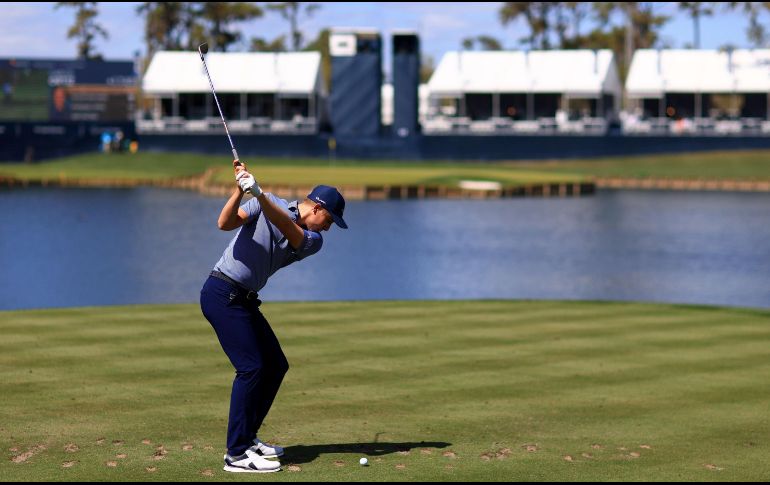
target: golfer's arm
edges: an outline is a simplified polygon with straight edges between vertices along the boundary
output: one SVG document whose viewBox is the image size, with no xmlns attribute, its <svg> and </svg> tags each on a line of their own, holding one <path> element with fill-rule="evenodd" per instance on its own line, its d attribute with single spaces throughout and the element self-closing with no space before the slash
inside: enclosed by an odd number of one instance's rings
<svg viewBox="0 0 770 485">
<path fill-rule="evenodd" d="M 282 210 L 277 206 L 263 193 L 256 197 L 262 208 L 263 212 L 270 222 L 276 226 L 287 239 L 290 245 L 295 249 L 301 247 L 304 237 L 304 230 L 299 226 Z"/>
<path fill-rule="evenodd" d="M 242 199 L 243 193 L 237 186 L 225 204 L 220 214 L 217 222 L 218 228 L 225 231 L 229 231 L 237 228 L 241 226 L 247 221 L 248 217 L 246 213 L 240 207 L 240 203 Z"/>
</svg>

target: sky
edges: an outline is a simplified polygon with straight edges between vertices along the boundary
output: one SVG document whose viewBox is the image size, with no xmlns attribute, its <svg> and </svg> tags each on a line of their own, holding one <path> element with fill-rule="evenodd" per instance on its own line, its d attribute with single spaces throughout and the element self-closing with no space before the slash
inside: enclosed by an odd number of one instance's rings
<svg viewBox="0 0 770 485">
<path fill-rule="evenodd" d="M 312 18 L 302 20 L 301 27 L 308 39 L 314 39 L 320 30 L 326 27 L 353 27 L 378 29 L 383 37 L 385 70 L 388 71 L 390 51 L 389 36 L 395 30 L 410 30 L 419 33 L 423 56 L 432 56 L 435 66 L 447 51 L 460 50 L 462 39 L 483 34 L 498 38 L 506 49 L 521 48 L 518 39 L 525 36 L 528 30 L 522 19 L 503 28 L 497 18 L 501 2 L 459 2 L 449 3 L 397 2 L 317 2 L 321 7 Z M 77 52 L 75 39 L 67 39 L 67 30 L 74 22 L 74 8 L 55 8 L 52 2 L 28 3 L 4 3 L 0 20 L 0 57 L 58 58 L 63 59 L 74 58 Z M 143 38 L 144 22 L 136 12 L 137 2 L 99 3 L 98 21 L 109 33 L 109 40 L 98 39 L 95 48 L 108 60 L 131 60 L 137 51 L 143 55 L 145 50 Z M 738 13 L 720 13 L 716 16 L 703 18 L 701 22 L 701 47 L 705 49 L 717 49 L 727 44 L 740 48 L 750 47 L 746 37 L 748 19 Z M 677 11 L 674 1 L 659 6 L 659 12 L 672 16 L 661 35 L 663 47 L 682 48 L 693 41 L 693 22 L 687 15 Z M 245 38 L 262 37 L 270 40 L 282 34 L 288 34 L 288 24 L 276 13 L 268 12 L 262 18 L 240 25 Z M 245 43 L 240 48 L 230 50 L 248 50 Z M 586 31 L 590 23 L 584 22 Z"/>
</svg>

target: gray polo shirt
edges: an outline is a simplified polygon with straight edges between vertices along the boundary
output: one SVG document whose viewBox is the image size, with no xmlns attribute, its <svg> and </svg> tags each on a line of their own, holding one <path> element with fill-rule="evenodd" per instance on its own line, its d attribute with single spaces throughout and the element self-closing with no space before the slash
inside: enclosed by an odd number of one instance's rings
<svg viewBox="0 0 770 485">
<path fill-rule="evenodd" d="M 252 198 L 240 207 L 248 214 L 248 221 L 240 227 L 214 268 L 248 288 L 258 292 L 264 287 L 269 277 L 279 269 L 318 252 L 323 244 L 321 233 L 304 230 L 304 238 L 301 247 L 295 251 L 277 227 L 267 220 L 256 198 Z M 267 192 L 265 195 L 288 214 L 296 222 L 299 217 L 298 202 L 294 201 L 290 203 Z"/>
</svg>

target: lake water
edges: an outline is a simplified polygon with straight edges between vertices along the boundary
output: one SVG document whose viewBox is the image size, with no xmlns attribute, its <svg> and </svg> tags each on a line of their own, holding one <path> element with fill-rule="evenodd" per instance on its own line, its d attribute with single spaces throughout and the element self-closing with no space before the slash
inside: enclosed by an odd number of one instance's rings
<svg viewBox="0 0 770 485">
<path fill-rule="evenodd" d="M 521 198 L 494 200 L 349 201 L 345 216 L 351 229 L 326 232 L 322 252 L 276 273 L 261 294 L 262 300 L 506 299 L 624 300 L 760 307 L 770 308 L 770 194 L 634 191 L 599 191 L 596 195 L 582 198 Z M 0 310 L 16 309 L 125 304 L 197 302 L 201 285 L 233 234 L 217 230 L 215 222 L 225 199 L 206 197 L 189 191 L 161 189 L 34 189 L 0 189 Z"/>
</svg>

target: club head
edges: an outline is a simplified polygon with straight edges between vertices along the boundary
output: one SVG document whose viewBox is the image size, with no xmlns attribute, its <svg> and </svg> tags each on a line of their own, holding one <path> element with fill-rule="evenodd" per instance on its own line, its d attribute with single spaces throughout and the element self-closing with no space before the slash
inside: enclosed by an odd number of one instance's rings
<svg viewBox="0 0 770 485">
<path fill-rule="evenodd" d="M 206 43 L 202 43 L 198 48 L 199 53 L 201 57 L 202 58 L 208 51 L 208 44 Z"/>
</svg>

